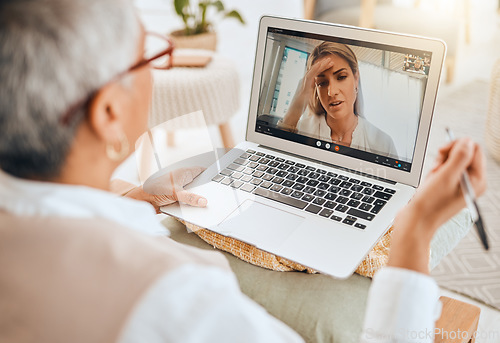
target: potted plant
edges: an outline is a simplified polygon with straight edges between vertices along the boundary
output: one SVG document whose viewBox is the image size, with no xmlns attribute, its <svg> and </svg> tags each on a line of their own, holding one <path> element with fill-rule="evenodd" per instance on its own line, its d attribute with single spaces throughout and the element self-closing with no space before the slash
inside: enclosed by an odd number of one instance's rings
<svg viewBox="0 0 500 343">
<path fill-rule="evenodd" d="M 225 10 L 224 4 L 219 0 L 216 1 L 212 0 L 174 0 L 174 5 L 176 13 L 180 16 L 184 24 L 184 28 L 171 33 L 171 37 L 176 47 L 181 48 L 192 48 L 214 50 L 216 49 L 216 36 L 213 25 L 215 20 L 221 20 L 225 18 L 234 18 L 243 24 L 245 23 L 239 12 L 235 10 Z"/>
</svg>

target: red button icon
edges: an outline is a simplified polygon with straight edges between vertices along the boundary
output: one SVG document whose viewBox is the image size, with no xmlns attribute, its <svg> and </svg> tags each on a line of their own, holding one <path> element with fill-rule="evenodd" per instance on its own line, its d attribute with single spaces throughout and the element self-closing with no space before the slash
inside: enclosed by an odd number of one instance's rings
<svg viewBox="0 0 500 343">
<path fill-rule="evenodd" d="M 340 147 L 339 149 L 339 146 L 335 146 L 334 150 L 335 148 L 335 151 L 339 151 Z"/>
</svg>

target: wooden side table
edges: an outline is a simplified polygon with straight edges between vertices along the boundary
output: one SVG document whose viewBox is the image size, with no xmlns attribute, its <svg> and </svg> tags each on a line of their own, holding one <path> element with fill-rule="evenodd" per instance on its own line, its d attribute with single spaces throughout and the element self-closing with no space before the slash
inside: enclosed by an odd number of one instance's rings
<svg viewBox="0 0 500 343">
<path fill-rule="evenodd" d="M 442 314 L 438 321 L 436 322 L 435 343 L 474 343 L 479 320 L 480 309 L 476 306 L 447 297 L 441 297 L 440 299 L 443 305 Z"/>
<path fill-rule="evenodd" d="M 149 120 L 150 128 L 182 115 L 201 110 L 204 115 L 205 123 L 193 122 L 186 120 L 176 120 L 169 129 L 169 142 L 173 142 L 173 131 L 180 129 L 198 127 L 202 125 L 218 125 L 224 147 L 229 148 L 234 147 L 234 142 L 230 127 L 229 121 L 239 107 L 239 80 L 237 71 L 230 60 L 210 51 L 187 49 L 176 50 L 176 55 L 211 55 L 212 59 L 206 67 L 201 68 L 189 67 L 175 68 L 168 70 L 153 70 L 153 94 Z"/>
</svg>

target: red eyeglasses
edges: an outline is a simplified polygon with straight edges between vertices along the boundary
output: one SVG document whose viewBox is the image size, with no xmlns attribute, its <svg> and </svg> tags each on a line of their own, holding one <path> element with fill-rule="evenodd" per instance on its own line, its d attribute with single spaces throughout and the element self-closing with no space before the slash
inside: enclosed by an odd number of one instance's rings
<svg viewBox="0 0 500 343">
<path fill-rule="evenodd" d="M 115 82 L 126 75 L 144 66 L 149 65 L 153 68 L 166 70 L 172 68 L 172 56 L 174 49 L 174 45 L 170 38 L 157 33 L 147 32 L 145 38 L 145 50 L 143 58 L 126 70 L 118 74 L 104 85 Z M 71 106 L 60 119 L 60 123 L 65 126 L 68 126 L 78 109 L 88 106 L 100 88 L 99 88 L 85 98 Z"/>
</svg>

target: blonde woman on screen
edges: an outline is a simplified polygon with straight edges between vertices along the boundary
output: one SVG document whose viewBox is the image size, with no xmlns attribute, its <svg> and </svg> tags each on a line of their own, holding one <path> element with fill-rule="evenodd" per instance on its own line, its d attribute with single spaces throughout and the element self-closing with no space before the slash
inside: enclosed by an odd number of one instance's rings
<svg viewBox="0 0 500 343">
<path fill-rule="evenodd" d="M 331 42 L 323 42 L 314 48 L 308 59 L 306 74 L 300 82 L 289 109 L 284 117 L 278 124 L 281 128 L 307 136 L 366 151 L 394 158 L 398 157 L 394 142 L 390 136 L 366 120 L 362 115 L 361 106 L 360 76 L 357 59 L 353 51 L 347 45 Z"/>
</svg>

